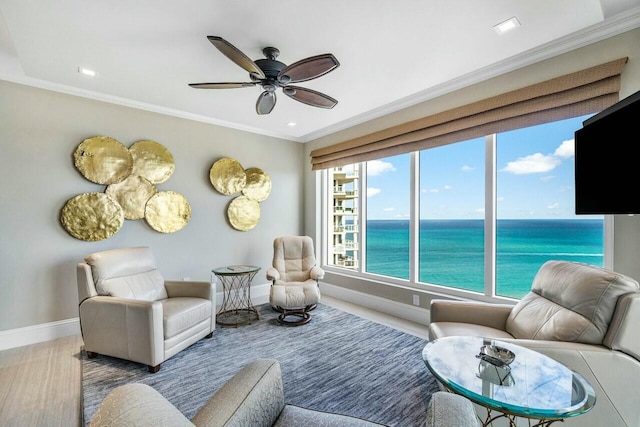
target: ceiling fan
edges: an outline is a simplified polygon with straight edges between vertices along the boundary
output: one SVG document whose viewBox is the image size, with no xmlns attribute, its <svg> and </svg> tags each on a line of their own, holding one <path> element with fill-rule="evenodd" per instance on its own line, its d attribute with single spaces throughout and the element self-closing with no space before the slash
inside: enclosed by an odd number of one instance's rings
<svg viewBox="0 0 640 427">
<path fill-rule="evenodd" d="M 286 95 L 297 101 L 316 107 L 329 109 L 334 107 L 338 101 L 327 95 L 307 88 L 290 85 L 296 83 L 312 80 L 328 73 L 339 66 L 338 60 L 330 53 L 315 56 L 300 60 L 288 66 L 276 59 L 280 53 L 278 49 L 273 47 L 264 47 L 263 52 L 265 59 L 252 60 L 229 42 L 218 36 L 207 36 L 208 40 L 223 54 L 249 73 L 250 82 L 196 83 L 189 84 L 190 87 L 202 89 L 225 89 L 247 87 L 259 85 L 265 90 L 259 95 L 256 105 L 256 110 L 259 115 L 270 114 L 276 103 L 276 89 L 281 88 Z"/>
</svg>

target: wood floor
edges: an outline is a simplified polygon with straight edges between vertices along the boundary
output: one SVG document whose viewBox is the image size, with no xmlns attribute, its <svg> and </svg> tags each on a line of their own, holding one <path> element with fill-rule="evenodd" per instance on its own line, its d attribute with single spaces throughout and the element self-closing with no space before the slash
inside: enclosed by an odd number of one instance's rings
<svg viewBox="0 0 640 427">
<path fill-rule="evenodd" d="M 81 336 L 71 336 L 50 341 L 12 349 L 0 351 L 0 427 L 76 427 L 82 425 L 81 402 L 81 368 L 80 353 L 82 342 Z M 364 308 L 329 297 L 323 296 L 323 303 L 426 339 L 427 335 L 427 327 Z"/>
</svg>

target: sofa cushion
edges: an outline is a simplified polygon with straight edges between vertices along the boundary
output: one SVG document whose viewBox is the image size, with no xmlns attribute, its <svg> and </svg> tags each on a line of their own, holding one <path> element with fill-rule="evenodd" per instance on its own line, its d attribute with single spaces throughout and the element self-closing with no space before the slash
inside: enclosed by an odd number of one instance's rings
<svg viewBox="0 0 640 427">
<path fill-rule="evenodd" d="M 155 259 L 149 247 L 133 247 L 104 251 L 85 256 L 85 262 L 91 267 L 97 293 L 104 296 L 111 296 L 123 298 L 150 301 L 155 301 L 167 298 L 167 294 L 164 285 L 164 279 L 157 269 Z"/>
<path fill-rule="evenodd" d="M 576 342 L 591 344 L 602 344 L 613 316 L 618 299 L 622 295 L 638 291 L 639 285 L 637 281 L 621 274 L 587 264 L 562 261 L 547 261 L 539 270 L 534 279 L 531 291 L 516 304 L 507 320 L 506 330 L 516 338 Z"/>
</svg>

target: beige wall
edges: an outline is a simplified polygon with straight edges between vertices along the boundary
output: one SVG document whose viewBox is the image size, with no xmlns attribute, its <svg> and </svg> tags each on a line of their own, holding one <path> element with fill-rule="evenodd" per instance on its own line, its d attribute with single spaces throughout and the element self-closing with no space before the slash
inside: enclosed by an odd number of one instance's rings
<svg viewBox="0 0 640 427">
<path fill-rule="evenodd" d="M 306 144 L 305 192 L 306 204 L 305 219 L 306 233 L 313 236 L 320 242 L 320 223 L 316 219 L 316 213 L 321 206 L 314 204 L 319 190 L 316 180 L 318 173 L 312 171 L 308 156 L 312 150 L 360 136 L 452 108 L 496 95 L 555 77 L 590 67 L 626 56 L 629 60 L 622 74 L 621 99 L 632 94 L 640 89 L 640 29 L 636 29 L 608 39 L 505 74 L 431 100 L 316 140 Z M 614 216 L 614 269 L 640 280 L 640 215 L 632 216 Z M 416 293 L 415 289 L 389 286 L 368 280 L 349 278 L 329 272 L 326 276 L 325 281 L 345 288 L 370 294 L 402 303 L 411 304 L 411 296 Z M 430 301 L 430 294 L 424 293 L 425 298 L 421 298 L 421 306 L 427 308 Z M 604 170 L 615 174 L 615 165 L 607 165 Z"/>
<path fill-rule="evenodd" d="M 75 264 L 91 252 L 126 246 L 147 245 L 153 248 L 163 275 L 168 279 L 210 280 L 211 268 L 229 264 L 246 263 L 263 267 L 253 282 L 266 283 L 264 272 L 271 262 L 273 238 L 280 235 L 299 234 L 303 229 L 303 144 L 139 110 L 7 82 L 0 81 L 0 240 L 0 332 L 12 329 L 78 317 Z M 111 238 L 98 242 L 85 242 L 72 237 L 60 226 L 59 213 L 68 199 L 82 193 L 104 191 L 104 187 L 87 181 L 74 167 L 72 155 L 81 140 L 96 135 L 110 136 L 129 146 L 140 139 L 152 139 L 163 145 L 173 154 L 176 167 L 173 177 L 158 186 L 158 190 L 173 190 L 185 195 L 192 207 L 192 219 L 185 228 L 173 234 L 162 234 L 151 229 L 144 220 L 126 221 L 120 231 Z M 262 218 L 255 228 L 246 232 L 237 231 L 226 224 L 226 207 L 233 197 L 219 194 L 209 182 L 209 170 L 214 161 L 223 157 L 235 158 L 245 167 L 260 167 L 272 180 L 272 193 L 261 205 Z"/>
</svg>

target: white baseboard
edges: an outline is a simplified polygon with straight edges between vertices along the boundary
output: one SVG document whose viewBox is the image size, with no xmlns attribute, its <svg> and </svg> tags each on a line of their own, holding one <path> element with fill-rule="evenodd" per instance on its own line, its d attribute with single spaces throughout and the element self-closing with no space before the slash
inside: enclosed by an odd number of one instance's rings
<svg viewBox="0 0 640 427">
<path fill-rule="evenodd" d="M 321 286 L 322 294 L 336 298 L 343 301 L 358 305 L 388 314 L 405 320 L 424 325 L 429 325 L 429 310 L 423 308 L 402 303 L 376 296 L 334 285 L 322 282 Z"/>
<path fill-rule="evenodd" d="M 69 319 L 41 324 L 4 331 L 0 331 L 0 351 L 8 349 L 42 342 L 73 335 L 80 335 L 79 317 Z"/>
<path fill-rule="evenodd" d="M 428 324 L 429 316 L 429 310 L 393 301 L 325 283 L 321 283 L 323 294 L 348 302 L 372 309 L 420 324 Z M 74 335 L 80 335 L 79 317 L 59 321 L 46 323 L 4 331 L 0 331 L 0 351 Z M 251 300 L 254 305 L 269 303 L 270 283 L 251 285 Z M 216 296 L 218 305 L 222 302 L 223 294 L 219 291 Z"/>
<path fill-rule="evenodd" d="M 73 335 L 78 335 L 81 333 L 80 328 L 79 317 L 53 322 L 13 329 L 4 331 L 0 331 L 0 351 L 51 340 Z M 269 301 L 270 283 L 251 286 L 251 298 L 254 305 L 262 304 Z M 218 292 L 216 296 L 218 305 L 222 302 L 222 292 Z"/>
</svg>

